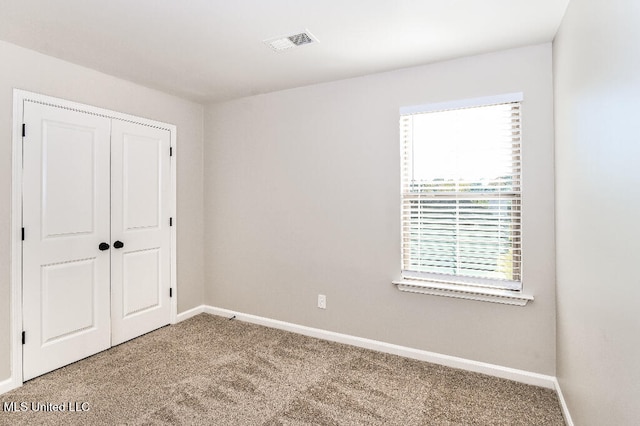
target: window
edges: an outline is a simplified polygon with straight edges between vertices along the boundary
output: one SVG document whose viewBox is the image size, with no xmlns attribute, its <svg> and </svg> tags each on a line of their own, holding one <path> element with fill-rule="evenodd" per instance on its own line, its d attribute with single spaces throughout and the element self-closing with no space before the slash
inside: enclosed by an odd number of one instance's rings
<svg viewBox="0 0 640 426">
<path fill-rule="evenodd" d="M 449 103 L 402 108 L 400 121 L 402 174 L 402 278 L 494 288 L 505 290 L 521 290 L 521 144 L 520 107 L 522 93 Z"/>
</svg>

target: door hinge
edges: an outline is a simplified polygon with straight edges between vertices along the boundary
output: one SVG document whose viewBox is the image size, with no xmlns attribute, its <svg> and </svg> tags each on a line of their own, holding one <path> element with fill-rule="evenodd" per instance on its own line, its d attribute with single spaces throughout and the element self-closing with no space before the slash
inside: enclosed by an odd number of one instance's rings
<svg viewBox="0 0 640 426">
<path fill-rule="evenodd" d="M 21 238 L 23 242 L 25 239 L 25 229 L 24 226 L 21 230 Z"/>
<path fill-rule="evenodd" d="M 170 217 L 169 224 L 169 226 L 173 226 L 172 223 L 172 217 Z"/>
<path fill-rule="evenodd" d="M 26 342 L 26 332 L 24 331 L 22 331 L 22 344 L 24 345 Z"/>
<path fill-rule="evenodd" d="M 24 122 L 22 125 L 22 137 L 25 137 L 26 135 L 26 125 Z"/>
<path fill-rule="evenodd" d="M 171 146 L 170 148 L 170 156 L 174 155 L 173 154 L 173 150 Z"/>
<path fill-rule="evenodd" d="M 170 290 L 169 293 L 170 298 L 172 298 L 172 288 L 168 289 Z"/>
</svg>

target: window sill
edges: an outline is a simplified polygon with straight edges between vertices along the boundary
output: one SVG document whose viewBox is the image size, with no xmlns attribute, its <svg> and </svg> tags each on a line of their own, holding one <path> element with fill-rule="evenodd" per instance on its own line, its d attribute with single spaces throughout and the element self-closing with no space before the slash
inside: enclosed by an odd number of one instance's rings
<svg viewBox="0 0 640 426">
<path fill-rule="evenodd" d="M 451 284 L 439 282 L 402 279 L 391 282 L 401 291 L 405 292 L 449 297 L 489 302 L 519 306 L 524 306 L 530 301 L 534 301 L 534 296 L 523 294 L 517 291 L 486 288 L 456 284 Z"/>
</svg>

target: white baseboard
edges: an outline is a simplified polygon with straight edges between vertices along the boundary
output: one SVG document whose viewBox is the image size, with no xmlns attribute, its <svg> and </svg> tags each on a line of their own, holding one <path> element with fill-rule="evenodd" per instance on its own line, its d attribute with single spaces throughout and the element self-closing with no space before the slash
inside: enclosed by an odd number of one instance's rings
<svg viewBox="0 0 640 426">
<path fill-rule="evenodd" d="M 17 383 L 16 382 L 12 377 L 9 378 L 0 382 L 0 395 L 20 387 L 21 384 Z"/>
<path fill-rule="evenodd" d="M 374 340 L 313 328 L 286 322 L 210 306 L 204 306 L 203 312 L 229 318 L 235 315 L 238 320 L 292 332 L 308 336 L 400 356 L 441 365 L 489 375 L 531 385 L 552 389 L 556 389 L 555 377 L 471 360 L 392 344 Z"/>
<path fill-rule="evenodd" d="M 565 422 L 567 426 L 574 426 L 570 413 L 562 392 L 559 382 L 555 376 L 554 379 L 554 384 L 555 388 L 560 404 L 562 413 L 564 417 Z"/>
<path fill-rule="evenodd" d="M 201 305 L 194 308 L 188 310 L 177 315 L 176 322 L 180 322 L 202 313 L 205 312 L 205 305 Z"/>
</svg>

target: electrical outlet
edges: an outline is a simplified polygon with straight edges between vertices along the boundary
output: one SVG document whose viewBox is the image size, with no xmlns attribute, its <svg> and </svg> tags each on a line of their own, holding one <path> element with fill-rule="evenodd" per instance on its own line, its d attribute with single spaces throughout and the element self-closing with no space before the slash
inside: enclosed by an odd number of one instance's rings
<svg viewBox="0 0 640 426">
<path fill-rule="evenodd" d="M 318 308 L 322 309 L 326 309 L 326 296 L 321 294 L 319 294 L 317 304 Z"/>
</svg>

